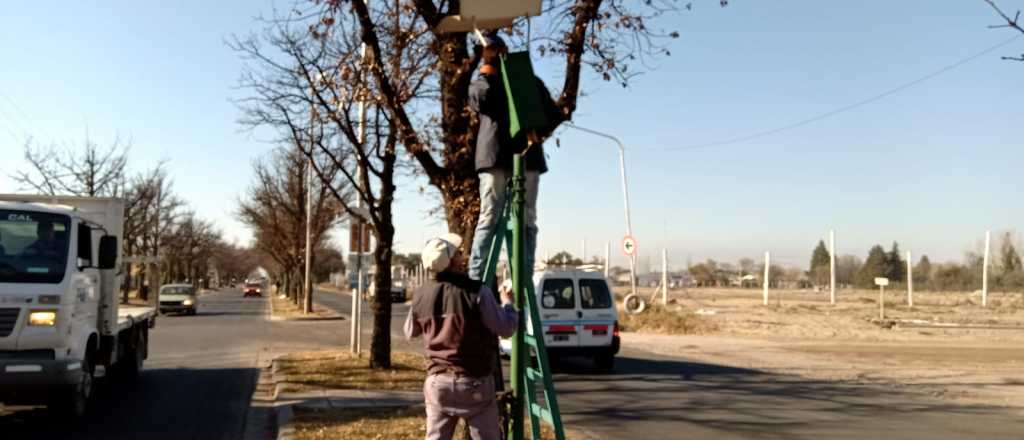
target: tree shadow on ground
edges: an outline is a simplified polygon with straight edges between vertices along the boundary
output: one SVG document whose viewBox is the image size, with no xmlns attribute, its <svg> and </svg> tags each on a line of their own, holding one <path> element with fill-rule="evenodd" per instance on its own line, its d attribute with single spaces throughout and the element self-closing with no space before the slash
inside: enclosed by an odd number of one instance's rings
<svg viewBox="0 0 1024 440">
<path fill-rule="evenodd" d="M 73 422 L 55 416 L 42 407 L 15 408 L 15 412 L 0 416 L 0 439 L 121 439 L 144 438 L 148 440 L 211 439 L 241 438 L 247 410 L 259 373 L 258 369 L 234 368 L 230 369 L 166 369 L 146 370 L 136 382 L 119 382 L 109 379 L 99 381 L 88 411 L 80 420 Z"/>
</svg>

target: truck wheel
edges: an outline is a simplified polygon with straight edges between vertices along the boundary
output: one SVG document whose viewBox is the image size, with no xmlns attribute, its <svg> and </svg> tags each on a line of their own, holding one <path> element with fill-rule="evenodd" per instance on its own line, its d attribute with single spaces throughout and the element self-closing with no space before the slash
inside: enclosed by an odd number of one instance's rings
<svg viewBox="0 0 1024 440">
<path fill-rule="evenodd" d="M 57 393 L 49 404 L 48 409 L 61 417 L 78 418 L 84 415 L 93 390 L 94 378 L 94 368 L 92 362 L 92 354 L 88 353 L 82 362 L 80 371 L 81 375 L 79 383 L 61 392 Z"/>
<path fill-rule="evenodd" d="M 615 358 L 614 354 L 609 353 L 605 353 L 594 356 L 594 364 L 596 368 L 602 372 L 611 372 L 614 368 L 614 362 Z"/>
<path fill-rule="evenodd" d="M 118 362 L 116 370 L 118 375 L 122 380 L 131 381 L 137 380 L 143 368 L 143 364 L 146 356 L 146 345 L 148 341 L 144 333 L 137 329 L 134 334 L 135 339 Z"/>
</svg>

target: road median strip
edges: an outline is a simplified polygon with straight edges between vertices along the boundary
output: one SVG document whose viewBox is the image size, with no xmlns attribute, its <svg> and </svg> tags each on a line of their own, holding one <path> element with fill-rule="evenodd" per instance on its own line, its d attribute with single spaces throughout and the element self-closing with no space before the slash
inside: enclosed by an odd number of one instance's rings
<svg viewBox="0 0 1024 440">
<path fill-rule="evenodd" d="M 331 320 L 344 320 L 344 316 L 333 309 L 319 304 L 314 304 L 313 311 L 311 314 L 304 314 L 299 306 L 293 303 L 289 298 L 271 294 L 270 301 L 271 320 L 278 321 L 308 321 Z"/>
<path fill-rule="evenodd" d="M 392 354 L 392 368 L 387 370 L 369 369 L 369 358 L 339 351 L 293 353 L 279 357 L 271 363 L 271 372 L 274 384 L 273 395 L 278 405 L 278 439 L 343 438 L 365 438 L 371 433 L 387 433 L 384 438 L 423 438 L 422 384 L 425 373 L 421 356 L 398 352 Z M 414 437 L 407 437 L 406 432 L 414 433 Z"/>
</svg>

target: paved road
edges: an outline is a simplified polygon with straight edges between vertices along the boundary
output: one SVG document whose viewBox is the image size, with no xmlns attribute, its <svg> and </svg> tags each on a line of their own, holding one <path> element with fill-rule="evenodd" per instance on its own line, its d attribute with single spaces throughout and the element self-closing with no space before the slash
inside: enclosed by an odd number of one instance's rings
<svg viewBox="0 0 1024 440">
<path fill-rule="evenodd" d="M 131 439 L 241 439 L 249 401 L 256 383 L 260 366 L 275 353 L 298 350 L 336 347 L 348 341 L 348 323 L 342 320 L 311 322 L 276 322 L 267 320 L 268 304 L 265 299 L 243 299 L 240 290 L 231 289 L 202 296 L 198 316 L 162 316 L 151 333 L 150 357 L 139 382 L 135 384 L 111 384 L 98 394 L 85 421 L 76 427 L 55 423 L 43 409 L 0 408 L 0 438 Z"/>
<path fill-rule="evenodd" d="M 570 361 L 561 366 L 555 381 L 566 423 L 598 438 L 623 438 L 627 437 L 704 439 L 877 438 L 897 439 L 1024 438 L 1024 416 L 999 408 L 952 404 L 944 401 L 911 396 L 907 390 L 815 381 L 657 356 L 625 347 L 613 374 L 598 374 L 585 362 Z M 115 384 L 98 396 L 86 422 L 74 427 L 53 423 L 41 409 L 0 409 L 0 438 L 151 439 L 236 439 L 242 436 L 248 404 L 261 365 L 274 354 L 289 351 L 348 346 L 348 320 L 275 322 L 266 319 L 267 301 L 260 299 L 243 299 L 236 289 L 204 296 L 200 315 L 193 317 L 162 317 L 152 335 L 151 356 L 139 384 Z M 350 297 L 320 290 L 318 301 L 343 313 L 351 307 Z M 397 334 L 407 309 L 401 304 L 394 309 L 393 334 Z M 417 350 L 419 341 L 408 343 L 395 337 L 396 350 Z M 369 343 L 370 314 L 365 304 L 364 345 Z"/>
</svg>

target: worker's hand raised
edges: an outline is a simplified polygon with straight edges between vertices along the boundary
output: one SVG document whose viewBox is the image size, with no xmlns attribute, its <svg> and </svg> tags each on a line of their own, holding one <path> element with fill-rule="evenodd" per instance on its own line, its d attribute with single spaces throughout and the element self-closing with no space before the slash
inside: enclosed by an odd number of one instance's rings
<svg viewBox="0 0 1024 440">
<path fill-rule="evenodd" d="M 503 282 L 499 288 L 500 297 L 503 304 L 508 303 L 514 303 L 514 299 L 511 282 L 505 281 L 507 282 Z"/>
</svg>

